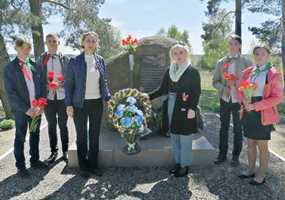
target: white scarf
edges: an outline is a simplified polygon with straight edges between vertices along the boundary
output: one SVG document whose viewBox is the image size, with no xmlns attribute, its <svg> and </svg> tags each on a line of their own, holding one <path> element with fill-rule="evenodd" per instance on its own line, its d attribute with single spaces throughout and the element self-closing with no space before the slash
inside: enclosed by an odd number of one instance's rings
<svg viewBox="0 0 285 200">
<path fill-rule="evenodd" d="M 189 65 L 191 65 L 191 63 L 188 59 L 185 63 L 179 64 L 174 63 L 170 65 L 169 73 L 170 77 L 173 82 L 178 82 L 181 77 L 186 70 L 188 69 Z"/>
</svg>

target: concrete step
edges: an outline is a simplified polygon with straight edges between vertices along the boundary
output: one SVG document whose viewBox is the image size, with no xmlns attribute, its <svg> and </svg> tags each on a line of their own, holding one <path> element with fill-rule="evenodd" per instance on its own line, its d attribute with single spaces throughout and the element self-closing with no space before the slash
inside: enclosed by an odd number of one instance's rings
<svg viewBox="0 0 285 200">
<path fill-rule="evenodd" d="M 153 134 L 146 139 L 138 141 L 141 148 L 141 152 L 135 155 L 127 155 L 122 152 L 122 148 L 124 147 L 125 143 L 120 137 L 118 133 L 103 129 L 100 138 L 99 165 L 102 167 L 152 167 L 169 166 L 174 164 L 174 160 L 173 155 L 171 149 L 170 138 L 168 138 Z M 196 134 L 193 138 L 193 165 L 208 165 L 212 164 L 216 156 L 216 152 L 213 146 L 209 142 L 206 137 L 200 134 Z M 76 144 L 72 143 L 69 149 L 69 167 L 78 167 L 77 152 Z"/>
</svg>

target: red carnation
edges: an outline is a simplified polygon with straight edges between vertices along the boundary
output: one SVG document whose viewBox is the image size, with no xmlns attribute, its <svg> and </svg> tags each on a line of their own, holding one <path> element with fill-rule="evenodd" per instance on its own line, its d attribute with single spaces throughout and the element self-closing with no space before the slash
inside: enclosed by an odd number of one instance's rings
<svg viewBox="0 0 285 200">
<path fill-rule="evenodd" d="M 229 62 L 228 64 L 227 62 L 223 64 L 223 66 L 225 69 L 229 67 Z"/>
<path fill-rule="evenodd" d="M 64 76 L 61 74 L 59 74 L 58 77 L 58 81 L 60 82 L 64 82 Z"/>
<path fill-rule="evenodd" d="M 51 83 L 54 79 L 54 72 L 53 71 L 49 71 L 48 74 L 48 79 Z"/>
<path fill-rule="evenodd" d="M 228 80 L 226 81 L 232 80 L 233 81 L 237 79 L 235 75 L 232 73 L 224 72 L 224 80 Z"/>
<path fill-rule="evenodd" d="M 50 82 L 48 84 L 48 89 L 51 90 L 56 90 L 58 86 L 58 83 L 54 81 Z"/>
<path fill-rule="evenodd" d="M 34 108 L 39 106 L 39 103 L 37 99 L 33 99 L 35 100 L 32 100 L 32 107 Z"/>
<path fill-rule="evenodd" d="M 46 98 L 39 98 L 38 100 L 38 104 L 40 107 L 44 107 L 47 106 L 48 103 Z"/>
</svg>

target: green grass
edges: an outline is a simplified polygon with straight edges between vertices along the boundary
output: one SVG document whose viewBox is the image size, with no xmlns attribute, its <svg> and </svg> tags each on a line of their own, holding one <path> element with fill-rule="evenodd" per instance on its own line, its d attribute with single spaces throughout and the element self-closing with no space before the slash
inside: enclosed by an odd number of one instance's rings
<svg viewBox="0 0 285 200">
<path fill-rule="evenodd" d="M 284 95 L 283 101 L 278 107 L 279 115 L 280 113 L 281 123 L 285 123 L 285 97 Z"/>
<path fill-rule="evenodd" d="M 11 130 L 5 131 L 1 131 L 0 134 L 0 156 L 2 155 L 9 150 L 9 149 L 13 144 L 14 135 L 14 131 L 13 129 Z"/>
<path fill-rule="evenodd" d="M 212 87 L 212 73 L 208 71 L 202 70 L 204 71 L 200 71 L 201 78 L 201 82 L 202 92 L 200 99 L 200 105 L 202 109 L 203 112 L 219 112 L 219 101 L 218 94 L 215 88 Z"/>
</svg>

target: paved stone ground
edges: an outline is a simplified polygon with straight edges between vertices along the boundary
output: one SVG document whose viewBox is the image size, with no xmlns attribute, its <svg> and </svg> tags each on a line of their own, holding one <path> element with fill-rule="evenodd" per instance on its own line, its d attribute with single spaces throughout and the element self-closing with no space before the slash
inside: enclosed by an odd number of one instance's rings
<svg viewBox="0 0 285 200">
<path fill-rule="evenodd" d="M 0 200 L 13 199 L 27 200 L 42 199 L 50 200 L 93 199 L 102 199 L 135 200 L 141 199 L 150 200 L 178 200 L 195 199 L 212 200 L 216 199 L 229 200 L 285 200 L 285 163 L 272 155 L 270 163 L 270 169 L 268 175 L 267 182 L 264 186 L 258 187 L 250 186 L 247 181 L 238 180 L 237 175 L 246 168 L 245 150 L 242 155 L 242 162 L 241 167 L 235 168 L 230 167 L 229 163 L 219 166 L 212 165 L 204 168 L 197 167 L 192 169 L 188 177 L 177 179 L 168 175 L 168 168 L 114 168 L 106 169 L 104 176 L 99 178 L 93 177 L 87 179 L 79 177 L 76 170 L 66 168 L 65 163 L 60 160 L 48 171 L 31 171 L 34 175 L 32 180 L 22 180 L 15 174 L 14 159 L 12 154 L 0 161 Z M 218 132 L 219 122 L 218 118 L 213 115 L 206 115 L 205 120 L 207 124 L 206 130 L 203 133 L 216 148 L 218 141 Z M 42 133 L 40 150 L 42 158 L 46 158 L 49 153 L 46 128 Z M 70 140 L 74 140 L 73 134 Z"/>
</svg>

